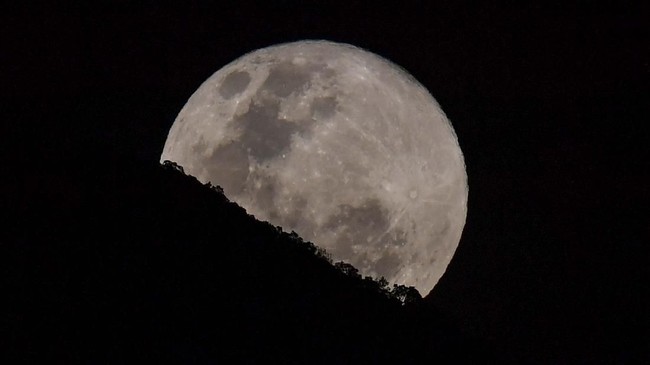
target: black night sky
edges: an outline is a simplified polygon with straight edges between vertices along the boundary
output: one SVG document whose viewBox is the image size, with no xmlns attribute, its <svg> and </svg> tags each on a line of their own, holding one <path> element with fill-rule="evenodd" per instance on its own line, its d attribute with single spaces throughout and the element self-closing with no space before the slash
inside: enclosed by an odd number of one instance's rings
<svg viewBox="0 0 650 365">
<path fill-rule="evenodd" d="M 14 309 L 0 323 L 10 323 L 9 331 L 0 331 L 18 347 L 9 355 L 13 363 L 33 361 L 26 353 L 54 354 L 74 363 L 96 363 L 100 356 L 69 352 L 78 337 L 61 335 L 61 351 L 48 352 L 24 328 L 41 329 L 27 319 L 34 313 L 14 308 L 46 296 L 57 303 L 67 303 L 66 284 L 81 281 L 76 275 L 61 275 L 60 285 L 48 286 L 47 294 L 29 296 L 31 255 L 15 247 L 41 247 L 34 235 L 63 252 L 74 244 L 59 242 L 77 231 L 84 231 L 84 241 L 100 240 L 104 204 L 87 203 L 100 195 L 92 187 L 131 186 L 120 179 L 138 173 L 139 166 L 156 167 L 169 129 L 182 106 L 201 83 L 225 64 L 252 50 L 279 43 L 305 39 L 324 39 L 352 44 L 383 56 L 406 69 L 432 93 L 452 123 L 464 154 L 469 181 L 468 216 L 461 243 L 445 276 L 421 304 L 449 322 L 454 329 L 491 351 L 490 357 L 520 363 L 647 363 L 650 359 L 650 326 L 647 297 L 648 259 L 648 141 L 648 9 L 616 3 L 606 6 L 584 1 L 555 7 L 543 2 L 490 2 L 477 6 L 454 1 L 412 1 L 385 6 L 378 3 L 308 1 L 226 2 L 143 2 L 139 5 L 100 5 L 96 2 L 65 7 L 2 6 L 0 21 L 3 127 L 9 143 L 4 143 L 3 214 L 10 226 L 7 243 L 0 244 L 25 263 L 19 269 L 9 263 L 1 285 L 8 287 Z M 197 346 L 184 346 L 176 354 L 201 352 L 204 363 L 233 363 Z M 57 224 L 57 235 L 37 236 L 44 226 Z M 429 332 L 419 341 L 425 346 L 439 338 Z M 347 358 L 352 363 L 377 363 L 379 359 Z M 135 224 L 132 233 L 147 240 L 146 234 Z M 97 214 L 91 230 L 89 220 L 75 218 Z M 274 352 L 268 363 L 284 358 Z M 47 266 L 47 254 L 35 260 Z M 250 353 L 266 351 L 251 344 Z M 458 364 L 452 354 L 445 360 Z M 81 208 L 84 214 L 69 213 Z"/>
</svg>

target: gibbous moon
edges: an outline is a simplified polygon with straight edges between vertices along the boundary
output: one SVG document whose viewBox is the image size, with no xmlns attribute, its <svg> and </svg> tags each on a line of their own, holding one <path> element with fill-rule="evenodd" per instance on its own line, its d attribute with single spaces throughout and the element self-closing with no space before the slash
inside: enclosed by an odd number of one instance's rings
<svg viewBox="0 0 650 365">
<path fill-rule="evenodd" d="M 169 133 L 161 159 L 174 161 L 202 182 L 221 186 L 227 196 L 259 219 L 298 233 L 301 237 L 326 249 L 334 260 L 343 260 L 355 266 L 362 275 L 383 276 L 391 283 L 413 286 L 425 295 L 433 288 L 445 271 L 458 245 L 465 222 L 468 192 L 464 160 L 453 128 L 435 100 L 415 79 L 399 67 L 376 55 L 353 46 L 325 41 L 301 41 L 261 49 L 245 55 L 222 68 L 205 81 L 191 97 L 180 112 Z"/>
</svg>

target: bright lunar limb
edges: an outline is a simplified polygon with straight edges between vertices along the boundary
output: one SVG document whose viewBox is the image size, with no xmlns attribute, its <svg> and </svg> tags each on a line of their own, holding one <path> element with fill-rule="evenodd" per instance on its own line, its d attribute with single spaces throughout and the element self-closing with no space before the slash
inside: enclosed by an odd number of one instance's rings
<svg viewBox="0 0 650 365">
<path fill-rule="evenodd" d="M 458 245 L 465 222 L 468 191 L 464 160 L 452 127 L 437 103 L 424 87 L 402 69 L 379 56 L 349 45 L 323 41 L 301 41 L 261 49 L 245 55 L 222 68 L 201 85 L 180 112 L 169 133 L 161 159 L 174 161 L 199 180 L 222 186 L 227 196 L 258 218 L 293 231 L 329 251 L 333 258 L 351 263 L 364 275 L 383 276 L 390 282 L 414 287 L 424 294 L 429 292 L 444 273 Z"/>
</svg>

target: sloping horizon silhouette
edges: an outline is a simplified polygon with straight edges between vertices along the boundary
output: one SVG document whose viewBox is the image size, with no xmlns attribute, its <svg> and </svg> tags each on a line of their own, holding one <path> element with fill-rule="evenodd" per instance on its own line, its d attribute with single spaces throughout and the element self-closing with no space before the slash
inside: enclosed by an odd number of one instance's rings
<svg viewBox="0 0 650 365">
<path fill-rule="evenodd" d="M 325 251 L 291 233 L 257 220 L 225 197 L 218 187 L 202 184 L 171 162 L 158 166 L 126 162 L 109 172 L 71 178 L 63 187 L 76 183 L 85 186 L 72 196 L 63 192 L 27 207 L 20 218 L 25 228 L 2 245 L 3 286 L 9 308 L 4 324 L 13 335 L 9 341 L 9 363 L 48 361 L 85 363 L 147 361 L 163 362 L 292 363 L 419 363 L 425 361 L 475 361 L 492 357 L 487 345 L 460 332 L 449 319 L 421 306 L 421 298 L 415 289 L 401 286 L 387 287 L 386 281 L 362 278 L 351 264 L 333 263 Z"/>
</svg>

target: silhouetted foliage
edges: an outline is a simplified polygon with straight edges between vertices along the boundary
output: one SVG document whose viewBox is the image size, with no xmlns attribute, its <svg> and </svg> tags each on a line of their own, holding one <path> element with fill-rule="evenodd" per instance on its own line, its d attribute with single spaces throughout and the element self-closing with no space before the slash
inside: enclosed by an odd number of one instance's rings
<svg viewBox="0 0 650 365">
<path fill-rule="evenodd" d="M 412 304 L 419 302 L 422 298 L 418 290 L 412 286 L 408 286 L 394 284 L 391 292 L 391 296 L 397 299 L 405 305 Z"/>
<path fill-rule="evenodd" d="M 388 287 L 389 283 L 382 275 L 377 281 L 378 284 L 381 289 L 384 289 Z"/>
<path fill-rule="evenodd" d="M 328 263 L 332 264 L 332 258 L 330 253 L 325 250 L 324 248 L 316 246 L 316 255 L 321 258 L 328 262 Z"/>
<path fill-rule="evenodd" d="M 348 263 L 343 262 L 339 261 L 341 262 L 336 262 L 334 266 L 340 271 L 346 275 L 352 277 L 356 278 L 360 278 L 361 277 L 357 269 L 352 265 Z"/>
<path fill-rule="evenodd" d="M 162 164 L 163 168 L 178 171 L 184 174 L 184 170 L 182 166 L 179 165 L 175 162 L 168 160 L 164 160 Z"/>
<path fill-rule="evenodd" d="M 225 196 L 224 191 L 222 187 L 218 185 L 212 185 L 211 182 L 208 182 L 204 185 L 206 186 L 212 190 L 220 194 Z"/>
<path fill-rule="evenodd" d="M 63 175 L 75 193 L 53 195 L 50 200 L 41 199 L 12 216 L 11 226 L 20 228 L 19 222 L 29 222 L 28 227 L 4 238 L 0 249 L 1 285 L 5 307 L 1 320 L 5 335 L 1 338 L 8 363 L 91 363 L 160 362 L 169 363 L 303 363 L 316 364 L 359 363 L 412 363 L 463 356 L 468 352 L 465 339 L 450 326 L 436 324 L 445 335 L 423 340 L 411 329 L 428 325 L 407 319 L 410 312 L 386 288 L 386 280 L 361 279 L 353 265 L 342 263 L 333 264 L 327 251 L 301 239 L 295 232 L 286 233 L 279 227 L 255 220 L 211 185 L 203 185 L 172 161 L 156 167 L 130 162 L 76 176 Z M 61 200 L 72 197 L 80 202 L 63 210 Z"/>
</svg>

